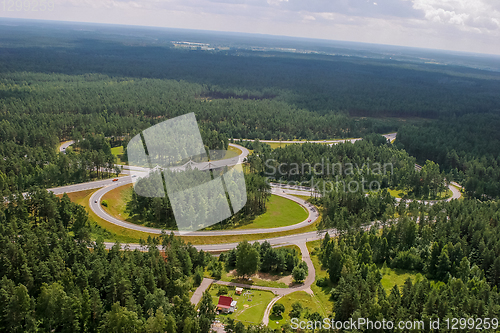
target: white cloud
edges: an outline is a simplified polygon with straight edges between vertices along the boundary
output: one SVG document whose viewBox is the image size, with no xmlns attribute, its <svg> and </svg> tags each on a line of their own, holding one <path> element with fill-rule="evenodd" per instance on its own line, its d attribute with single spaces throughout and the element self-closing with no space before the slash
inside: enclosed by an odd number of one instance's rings
<svg viewBox="0 0 500 333">
<path fill-rule="evenodd" d="M 483 33 L 491 33 L 498 34 L 500 27 L 500 6 L 497 0 L 494 1 L 490 0 L 412 0 L 414 9 L 423 11 L 427 20 L 433 22 L 444 24 L 455 25 L 465 30 Z"/>
<path fill-rule="evenodd" d="M 148 2 L 141 2 L 140 0 L 136 1 L 122 0 L 70 0 L 68 1 L 56 1 L 54 5 L 65 5 L 70 4 L 76 7 L 90 7 L 96 9 L 102 8 L 106 8 L 113 9 L 111 8 L 123 9 L 144 8 Z"/>
<path fill-rule="evenodd" d="M 284 2 L 288 2 L 290 0 L 267 0 L 267 3 L 270 5 L 278 5 Z"/>
</svg>

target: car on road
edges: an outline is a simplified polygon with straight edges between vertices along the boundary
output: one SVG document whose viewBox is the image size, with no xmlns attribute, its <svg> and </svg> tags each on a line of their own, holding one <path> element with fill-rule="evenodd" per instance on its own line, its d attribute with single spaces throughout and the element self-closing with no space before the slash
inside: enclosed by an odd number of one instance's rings
<svg viewBox="0 0 500 333">
<path fill-rule="evenodd" d="M 118 181 L 118 178 L 116 178 L 111 181 L 115 182 Z"/>
<path fill-rule="evenodd" d="M 99 201 L 95 200 L 95 204 L 96 203 Z"/>
</svg>

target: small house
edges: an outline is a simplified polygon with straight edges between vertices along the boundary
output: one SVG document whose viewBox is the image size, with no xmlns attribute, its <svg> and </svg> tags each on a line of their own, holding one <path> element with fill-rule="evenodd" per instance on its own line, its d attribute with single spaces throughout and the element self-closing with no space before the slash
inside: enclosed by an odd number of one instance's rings
<svg viewBox="0 0 500 333">
<path fill-rule="evenodd" d="M 220 296 L 219 299 L 217 306 L 217 310 L 226 313 L 231 313 L 235 311 L 236 307 L 237 301 L 232 301 L 234 300 L 230 297 L 226 296 Z"/>
<path fill-rule="evenodd" d="M 239 287 L 235 288 L 235 290 L 236 294 L 241 295 L 243 291 L 243 288 Z"/>
</svg>

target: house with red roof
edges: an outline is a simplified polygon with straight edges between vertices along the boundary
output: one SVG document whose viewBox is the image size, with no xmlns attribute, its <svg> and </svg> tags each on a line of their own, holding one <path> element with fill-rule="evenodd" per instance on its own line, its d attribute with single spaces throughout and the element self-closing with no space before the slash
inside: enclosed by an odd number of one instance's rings
<svg viewBox="0 0 500 333">
<path fill-rule="evenodd" d="M 219 300 L 217 306 L 217 310 L 226 313 L 231 313 L 235 311 L 236 307 L 237 301 L 233 301 L 232 297 L 222 295 L 222 296 L 219 297 Z"/>
</svg>

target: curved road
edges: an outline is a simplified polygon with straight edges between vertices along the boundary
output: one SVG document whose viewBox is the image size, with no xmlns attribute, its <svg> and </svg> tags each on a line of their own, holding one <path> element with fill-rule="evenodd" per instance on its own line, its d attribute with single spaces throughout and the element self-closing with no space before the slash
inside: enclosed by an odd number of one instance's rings
<svg viewBox="0 0 500 333">
<path fill-rule="evenodd" d="M 62 142 L 59 148 L 59 150 L 60 152 L 64 152 L 65 154 L 65 150 L 75 142 L 74 140 L 72 140 L 68 141 Z"/>
<path fill-rule="evenodd" d="M 308 211 L 308 218 L 299 223 L 283 227 L 252 229 L 224 230 L 202 231 L 195 231 L 187 233 L 183 232 L 182 235 L 195 236 L 221 236 L 236 235 L 255 234 L 288 231 L 306 226 L 316 221 L 319 216 L 318 212 L 315 207 L 304 200 L 287 194 L 282 191 L 273 188 L 271 193 L 296 202 Z M 118 226 L 126 228 L 149 233 L 160 234 L 164 231 L 168 233 L 172 232 L 176 235 L 180 235 L 179 231 L 174 231 L 147 227 L 127 222 L 116 218 L 110 215 L 102 209 L 101 201 L 103 196 L 110 191 L 126 184 L 131 183 L 131 177 L 120 177 L 119 180 L 108 186 L 102 188 L 94 193 L 89 200 L 90 207 L 94 213 L 103 219 Z M 110 180 L 106 182 L 109 184 Z"/>
<path fill-rule="evenodd" d="M 189 232 L 189 236 L 217 236 L 240 235 L 250 234 L 269 233 L 287 231 L 303 227 L 315 222 L 318 218 L 319 214 L 315 207 L 304 200 L 287 194 L 277 189 L 272 189 L 271 193 L 293 201 L 302 206 L 308 213 L 308 217 L 302 222 L 290 226 L 271 228 L 228 230 L 199 231 Z M 166 230 L 142 226 L 124 221 L 116 218 L 107 213 L 102 207 L 101 202 L 103 196 L 110 191 L 124 185 L 133 182 L 130 176 L 125 177 L 121 177 L 116 181 L 108 180 L 105 186 L 93 194 L 89 200 L 89 205 L 93 212 L 101 218 L 109 222 L 122 227 L 139 231 L 157 234 L 164 232 L 168 233 L 172 232 L 176 235 L 180 235 L 179 231 Z M 234 158 L 213 162 L 218 167 L 225 165 L 242 164 L 249 153 L 247 148 L 234 144 L 229 145 L 243 151 L 238 157 L 237 163 Z M 136 168 L 133 174 L 139 176 L 145 172 L 143 168 Z M 183 232 L 183 235 L 188 234 Z"/>
<path fill-rule="evenodd" d="M 287 141 L 265 140 L 259 140 L 259 142 L 266 143 L 285 143 L 289 144 L 298 143 L 307 143 L 305 142 L 314 143 L 321 143 L 325 144 L 334 145 L 340 143 L 350 142 L 353 143 L 357 141 L 362 140 L 362 138 L 354 138 L 352 139 L 347 139 L 325 140 L 316 140 L 308 141 L 310 140 L 292 141 Z M 390 142 L 396 138 L 397 134 L 395 131 L 394 133 L 384 134 L 383 136 Z M 244 140 L 247 141 L 256 141 L 254 140 Z"/>
</svg>

